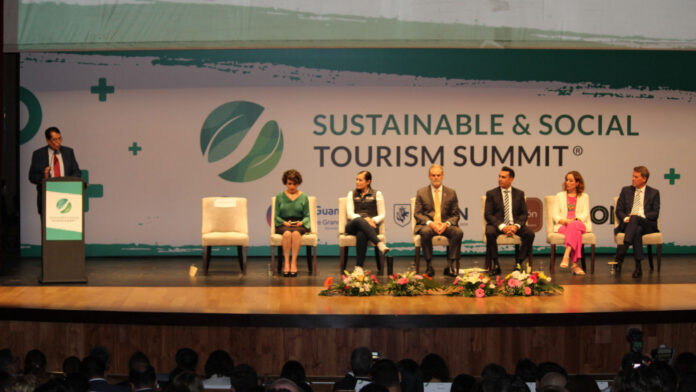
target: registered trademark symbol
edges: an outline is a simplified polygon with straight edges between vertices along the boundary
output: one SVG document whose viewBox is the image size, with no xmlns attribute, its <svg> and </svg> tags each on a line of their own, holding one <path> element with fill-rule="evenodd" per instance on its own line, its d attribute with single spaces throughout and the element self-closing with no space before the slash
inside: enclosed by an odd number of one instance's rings
<svg viewBox="0 0 696 392">
<path fill-rule="evenodd" d="M 583 148 L 580 146 L 574 146 L 572 151 L 575 156 L 579 156 L 583 154 Z"/>
</svg>

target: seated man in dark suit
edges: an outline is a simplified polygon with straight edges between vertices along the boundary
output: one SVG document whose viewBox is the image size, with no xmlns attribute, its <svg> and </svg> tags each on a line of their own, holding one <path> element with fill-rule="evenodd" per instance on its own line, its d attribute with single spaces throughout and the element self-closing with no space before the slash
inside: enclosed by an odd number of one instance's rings
<svg viewBox="0 0 696 392">
<path fill-rule="evenodd" d="M 521 237 L 521 246 L 515 261 L 516 269 L 520 268 L 531 249 L 535 235 L 533 231 L 526 226 L 528 214 L 524 192 L 511 186 L 515 176 L 514 170 L 508 167 L 503 167 L 499 173 L 498 181 L 499 186 L 487 192 L 484 213 L 486 224 L 487 255 L 491 262 L 491 273 L 498 276 L 501 272 L 498 257 L 497 237 L 501 234 L 512 236 L 516 234 Z"/>
<path fill-rule="evenodd" d="M 62 137 L 60 131 L 57 127 L 49 127 L 45 132 L 47 146 L 38 149 L 33 152 L 29 174 L 29 181 L 37 186 L 38 193 L 37 202 L 39 213 L 40 215 L 42 211 L 41 202 L 41 190 L 42 180 L 49 178 L 68 176 L 80 177 L 81 173 L 72 148 L 62 146 Z"/>
<path fill-rule="evenodd" d="M 432 238 L 436 235 L 446 236 L 449 241 L 447 260 L 449 265 L 445 268 L 445 275 L 455 276 L 459 273 L 455 269 L 455 262 L 460 257 L 463 232 L 458 226 L 459 216 L 458 198 L 456 193 L 453 189 L 443 186 L 442 182 L 444 174 L 442 166 L 438 165 L 432 165 L 429 170 L 430 185 L 422 188 L 417 191 L 413 215 L 416 220 L 414 234 L 420 234 L 424 257 L 427 265 L 425 273 L 431 277 L 435 274 L 431 264 L 433 251 Z"/>
<path fill-rule="evenodd" d="M 132 386 L 131 389 L 134 392 L 152 392 L 157 391 L 157 383 L 155 369 L 150 365 L 141 365 L 129 370 L 129 380 Z"/>
<path fill-rule="evenodd" d="M 642 246 L 642 235 L 658 231 L 657 223 L 660 207 L 660 195 L 658 190 L 646 185 L 649 177 L 649 170 L 643 166 L 638 166 L 633 169 L 632 186 L 627 186 L 622 189 L 616 205 L 616 216 L 619 222 L 615 230 L 615 235 L 621 232 L 625 233 L 623 245 L 618 245 L 615 261 L 610 263 L 615 265 L 616 270 L 620 272 L 627 247 L 632 246 L 636 265 L 632 277 L 637 278 L 642 276 L 641 262 L 644 257 Z"/>
<path fill-rule="evenodd" d="M 124 392 L 128 390 L 106 382 L 105 375 L 106 365 L 103 360 L 94 356 L 87 356 L 82 362 L 82 369 L 84 374 L 88 379 L 89 388 L 88 389 L 89 392 Z"/>
<path fill-rule="evenodd" d="M 372 381 L 369 375 L 369 373 L 372 363 L 372 352 L 366 347 L 360 347 L 353 350 L 351 354 L 350 363 L 351 371 L 341 380 L 335 383 L 333 387 L 333 391 L 344 390 L 356 390 L 356 387 L 365 385 Z"/>
</svg>

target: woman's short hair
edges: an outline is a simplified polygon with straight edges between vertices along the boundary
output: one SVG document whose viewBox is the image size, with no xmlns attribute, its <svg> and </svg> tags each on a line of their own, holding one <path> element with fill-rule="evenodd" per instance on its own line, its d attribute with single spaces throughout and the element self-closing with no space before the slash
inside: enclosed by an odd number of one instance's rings
<svg viewBox="0 0 696 392">
<path fill-rule="evenodd" d="M 296 185 L 300 185 L 302 182 L 302 177 L 300 173 L 296 170 L 295 169 L 292 169 L 288 170 L 283 173 L 282 180 L 283 184 L 287 184 L 288 179 L 289 180 L 293 181 Z"/>
<path fill-rule="evenodd" d="M 577 182 L 576 189 L 577 194 L 579 195 L 583 193 L 585 189 L 585 185 L 584 180 L 581 174 L 577 171 L 569 171 L 564 177 L 562 188 L 565 192 L 567 189 L 565 179 L 566 181 L 568 175 L 572 175 L 576 182 Z"/>
</svg>

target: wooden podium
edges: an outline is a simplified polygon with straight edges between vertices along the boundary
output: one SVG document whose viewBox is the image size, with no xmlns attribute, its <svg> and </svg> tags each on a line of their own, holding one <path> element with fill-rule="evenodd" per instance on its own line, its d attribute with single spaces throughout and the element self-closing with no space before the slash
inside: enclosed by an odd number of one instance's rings
<svg viewBox="0 0 696 392">
<path fill-rule="evenodd" d="M 40 283 L 86 283 L 84 227 L 84 213 L 83 204 L 85 181 L 78 177 L 58 177 L 45 180 L 42 185 L 42 272 Z"/>
</svg>

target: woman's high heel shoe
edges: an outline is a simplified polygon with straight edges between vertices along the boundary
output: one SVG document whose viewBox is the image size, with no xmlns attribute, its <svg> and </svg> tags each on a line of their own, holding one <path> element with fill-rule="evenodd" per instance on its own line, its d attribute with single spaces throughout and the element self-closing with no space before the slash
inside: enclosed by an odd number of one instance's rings
<svg viewBox="0 0 696 392">
<path fill-rule="evenodd" d="M 577 265 L 578 264 L 573 264 L 572 269 L 572 274 L 582 276 L 580 275 L 585 275 L 585 273 L 582 268 Z"/>
</svg>

